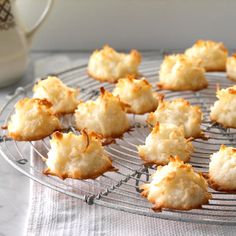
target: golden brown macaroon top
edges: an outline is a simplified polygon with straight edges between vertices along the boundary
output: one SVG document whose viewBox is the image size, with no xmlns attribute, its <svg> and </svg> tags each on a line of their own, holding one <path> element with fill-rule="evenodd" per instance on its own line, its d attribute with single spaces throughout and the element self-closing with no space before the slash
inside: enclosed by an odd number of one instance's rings
<svg viewBox="0 0 236 236">
<path fill-rule="evenodd" d="M 124 53 L 120 53 L 116 51 L 112 48 L 107 45 L 106 45 L 102 48 L 104 49 L 94 51 L 90 57 L 88 65 L 88 72 L 90 76 L 98 80 L 102 81 L 106 81 L 111 83 L 115 83 L 118 79 L 123 77 L 131 73 L 135 74 L 137 77 L 138 73 L 138 67 L 141 62 L 141 54 L 136 50 L 131 50 L 129 54 Z"/>
<path fill-rule="evenodd" d="M 154 111 L 157 108 L 158 104 L 158 99 L 159 101 L 161 95 L 158 94 L 154 92 L 153 93 L 152 86 L 144 77 L 140 79 L 135 79 L 134 75 L 128 75 L 127 77 L 119 79 L 114 90 L 113 91 L 113 95 L 117 96 L 120 100 L 122 103 L 127 104 L 126 108 L 126 112 L 136 114 L 144 114 L 148 112 Z"/>
<path fill-rule="evenodd" d="M 81 135 L 77 135 L 71 132 L 65 133 L 56 132 L 52 135 L 52 139 L 50 140 L 51 148 L 48 154 L 48 158 L 46 161 L 47 168 L 43 173 L 57 176 L 63 179 L 67 178 L 82 179 L 94 179 L 108 171 L 113 171 L 117 170 L 112 166 L 112 163 L 108 156 L 105 153 L 101 141 L 99 137 L 96 133 L 92 132 L 88 132 L 85 130 L 81 130 Z"/>
<path fill-rule="evenodd" d="M 52 109 L 55 114 L 64 114 L 73 113 L 76 108 L 78 104 L 77 96 L 79 95 L 79 89 L 77 89 L 71 88 L 65 85 L 58 77 L 52 76 L 48 76 L 46 79 L 40 80 L 34 85 L 33 90 L 34 94 L 34 98 L 45 99 L 46 99 L 51 102 L 53 106 Z"/>
<path fill-rule="evenodd" d="M 8 123 L 8 128 L 9 136 L 16 140 L 23 141 L 31 141 L 41 139 L 51 134 L 56 130 L 61 129 L 61 125 L 59 120 L 53 113 L 51 109 L 52 105 L 50 102 L 45 99 L 37 99 L 25 98 L 18 101 L 15 106 L 15 113 L 11 117 L 10 121 Z"/>
<path fill-rule="evenodd" d="M 78 106 L 75 112 L 76 127 L 79 131 L 85 128 L 90 131 L 94 131 L 100 134 L 105 138 L 113 138 L 122 136 L 124 132 L 129 131 L 130 127 L 128 118 L 125 112 L 125 108 L 127 105 L 123 103 L 116 97 L 102 87 L 99 92 L 101 92 L 99 96 L 95 101 L 91 100 L 85 102 L 81 102 Z"/>
<path fill-rule="evenodd" d="M 195 172 L 190 164 L 185 164 L 177 157 L 171 157 L 168 165 L 164 166 L 158 166 L 157 170 L 152 176 L 152 180 L 149 184 L 145 184 L 140 187 L 143 191 L 141 194 L 149 200 L 154 205 L 153 210 L 156 211 L 160 211 L 164 208 L 183 210 L 189 210 L 197 208 L 201 208 L 202 204 L 207 204 L 211 196 L 207 189 L 208 186 L 206 181 L 203 176 L 199 173 Z"/>
</svg>

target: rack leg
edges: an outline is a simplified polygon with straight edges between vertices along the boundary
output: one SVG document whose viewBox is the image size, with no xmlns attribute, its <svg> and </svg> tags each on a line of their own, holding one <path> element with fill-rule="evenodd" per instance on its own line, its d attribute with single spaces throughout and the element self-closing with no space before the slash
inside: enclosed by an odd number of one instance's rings
<svg viewBox="0 0 236 236">
<path fill-rule="evenodd" d="M 146 177 L 146 181 L 150 180 L 149 179 L 149 171 L 147 167 L 142 168 L 140 171 L 137 171 L 137 179 L 135 185 L 136 187 L 136 191 L 140 193 L 141 191 L 139 188 L 139 182 L 141 181 L 137 180 L 142 178 L 140 177 L 143 175 L 147 176 Z M 147 174 L 144 174 L 145 173 Z"/>
</svg>

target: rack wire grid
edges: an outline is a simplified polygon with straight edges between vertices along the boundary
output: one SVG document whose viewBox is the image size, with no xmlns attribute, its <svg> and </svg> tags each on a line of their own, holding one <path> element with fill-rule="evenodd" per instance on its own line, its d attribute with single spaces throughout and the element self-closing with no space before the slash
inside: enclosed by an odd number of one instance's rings
<svg viewBox="0 0 236 236">
<path fill-rule="evenodd" d="M 7 132 L 1 129 L 0 151 L 3 157 L 15 168 L 32 179 L 48 187 L 84 201 L 88 204 L 95 204 L 141 215 L 169 220 L 200 223 L 213 224 L 236 225 L 236 195 L 231 193 L 219 192 L 209 189 L 213 197 L 207 205 L 203 205 L 201 209 L 197 209 L 185 211 L 165 209 L 161 212 L 153 212 L 151 209 L 151 204 L 144 198 L 140 196 L 139 187 L 142 184 L 148 182 L 151 174 L 155 172 L 156 166 L 146 167 L 138 156 L 137 151 L 137 145 L 143 144 L 147 135 L 150 133 L 150 129 L 145 125 L 145 116 L 135 115 L 130 116 L 133 128 L 130 132 L 124 134 L 123 139 L 116 139 L 116 142 L 104 147 L 107 153 L 113 161 L 113 165 L 118 168 L 118 172 L 108 172 L 94 180 L 76 180 L 70 179 L 62 180 L 56 177 L 43 175 L 42 171 L 46 167 L 41 157 L 47 157 L 47 153 L 49 148 L 49 137 L 35 142 L 17 142 L 6 137 Z M 228 87 L 234 83 L 227 79 L 225 73 L 205 73 L 209 83 L 208 88 L 197 92 L 186 91 L 182 92 L 160 91 L 165 94 L 165 99 L 169 100 L 180 97 L 187 99 L 193 105 L 200 105 L 203 113 L 202 128 L 209 140 L 197 139 L 193 141 L 194 149 L 190 162 L 196 171 L 208 172 L 209 157 L 212 153 L 218 150 L 221 144 L 235 146 L 236 142 L 236 129 L 226 129 L 212 123 L 209 119 L 209 115 L 210 107 L 216 99 L 216 84 L 220 84 L 221 88 Z M 88 77 L 86 71 L 86 65 L 81 65 L 57 74 L 68 86 L 80 88 L 80 99 L 84 100 L 95 99 L 99 94 L 99 89 L 101 86 L 110 91 L 114 88 L 114 85 L 106 83 L 101 83 Z M 25 87 L 19 87 L 2 108 L 0 112 L 0 120 L 7 124 L 9 118 L 14 111 L 14 104 L 21 98 L 27 96 L 32 96 L 33 83 Z M 140 69 L 141 73 L 146 76 L 153 86 L 154 90 L 158 91 L 156 84 L 158 81 L 158 67 L 160 61 L 152 60 L 144 61 Z"/>
</svg>

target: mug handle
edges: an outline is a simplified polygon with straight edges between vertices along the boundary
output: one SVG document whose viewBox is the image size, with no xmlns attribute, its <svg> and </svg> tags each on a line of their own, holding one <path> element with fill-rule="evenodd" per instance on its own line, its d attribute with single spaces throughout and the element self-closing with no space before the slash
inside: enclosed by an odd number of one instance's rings
<svg viewBox="0 0 236 236">
<path fill-rule="evenodd" d="M 47 4 L 43 12 L 40 17 L 31 30 L 30 30 L 25 33 L 26 37 L 27 38 L 30 43 L 32 39 L 32 38 L 42 25 L 46 19 L 50 12 L 52 8 L 54 1 L 55 0 L 48 0 Z"/>
</svg>

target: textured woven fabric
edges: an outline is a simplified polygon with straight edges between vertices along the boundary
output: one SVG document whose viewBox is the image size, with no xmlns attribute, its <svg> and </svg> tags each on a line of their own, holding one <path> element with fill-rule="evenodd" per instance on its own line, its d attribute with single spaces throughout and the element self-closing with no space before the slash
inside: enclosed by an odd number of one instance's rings
<svg viewBox="0 0 236 236">
<path fill-rule="evenodd" d="M 138 236 L 149 235 L 197 235 L 234 235 L 234 227 L 229 227 L 197 224 L 176 222 L 163 220 L 136 215 L 125 212 L 118 211 L 103 207 L 92 205 L 90 206 L 81 201 L 43 186 L 31 180 L 30 187 L 30 202 L 27 225 L 26 226 L 26 236 L 36 235 L 45 236 L 49 235 L 64 236 L 74 236 L 81 235 L 85 236 L 98 235 L 122 235 L 129 236 L 134 235 Z M 32 164 L 38 169 L 42 169 L 42 162 L 39 156 L 33 151 L 31 157 Z"/>
<path fill-rule="evenodd" d="M 46 236 L 48 235 L 53 236 L 67 236 L 81 235 L 85 236 L 89 235 L 116 235 L 129 236 L 134 235 L 138 236 L 149 235 L 197 235 L 235 235 L 233 227 L 216 226 L 200 224 L 184 223 L 164 220 L 136 215 L 125 212 L 118 211 L 103 207 L 92 205 L 90 206 L 82 201 L 50 189 L 31 180 L 30 187 L 30 201 L 25 231 L 25 235 L 29 236 L 33 235 Z M 31 163 L 36 169 L 41 170 L 43 169 L 41 158 L 32 149 L 31 158 Z M 64 62 L 61 58 L 60 63 Z M 46 59 L 44 63 L 48 63 Z"/>
<path fill-rule="evenodd" d="M 185 223 L 169 221 L 131 214 L 130 213 L 118 211 L 103 207 L 92 205 L 90 206 L 81 201 L 43 186 L 31 180 L 30 187 L 30 203 L 26 228 L 26 235 L 29 236 L 33 235 L 48 236 L 46 235 L 55 236 L 74 236 L 81 235 L 85 236 L 98 235 L 122 235 L 129 236 L 134 235 L 138 236 L 149 235 L 197 235 L 235 235 L 234 231 L 235 227 L 230 227 Z M 31 159 L 32 164 L 37 169 L 42 169 L 43 167 L 39 156 L 32 150 Z"/>
</svg>

